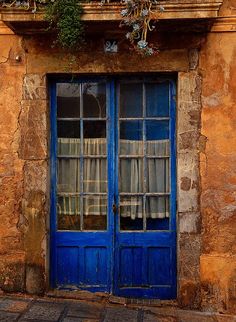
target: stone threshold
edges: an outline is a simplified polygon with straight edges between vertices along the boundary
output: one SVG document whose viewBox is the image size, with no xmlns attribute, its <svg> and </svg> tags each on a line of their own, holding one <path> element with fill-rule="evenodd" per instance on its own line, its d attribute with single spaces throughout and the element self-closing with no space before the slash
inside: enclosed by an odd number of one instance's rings
<svg viewBox="0 0 236 322">
<path fill-rule="evenodd" d="M 94 293 L 86 291 L 80 290 L 69 290 L 71 291 L 63 290 L 56 289 L 48 291 L 45 295 L 50 298 L 59 298 L 70 299 L 81 300 L 101 302 L 105 302 L 113 304 L 130 305 L 139 305 L 159 307 L 177 307 L 177 300 L 167 300 L 149 299 L 145 299 L 127 298 L 115 296 L 111 294 L 100 292 L 96 292 Z"/>
<path fill-rule="evenodd" d="M 118 321 L 123 322 L 127 321 L 146 322 L 236 322 L 236 315 L 222 314 L 215 312 L 205 312 L 185 310 L 179 308 L 174 305 L 168 307 L 162 306 L 148 306 L 139 304 L 133 305 L 129 304 L 104 302 L 105 303 L 95 303 L 94 301 L 88 300 L 84 297 L 83 300 L 74 299 L 69 299 L 61 297 L 52 297 L 55 292 L 50 292 L 45 296 L 39 296 L 29 295 L 22 293 L 7 293 L 1 292 L 0 297 L 0 321 L 16 321 L 29 322 L 38 320 L 40 314 L 44 317 L 43 322 L 45 319 L 45 315 L 49 315 L 51 321 L 71 321 L 70 316 L 67 320 L 65 312 L 69 314 L 67 309 L 72 308 L 72 315 L 77 314 L 78 316 L 78 321 L 82 321 L 80 318 L 81 313 L 85 319 L 85 315 L 90 319 L 87 321 L 94 321 L 105 322 Z M 93 314 L 97 313 L 99 310 L 104 312 L 104 317 L 94 320 Z M 58 313 L 58 318 L 55 317 L 55 313 Z"/>
</svg>

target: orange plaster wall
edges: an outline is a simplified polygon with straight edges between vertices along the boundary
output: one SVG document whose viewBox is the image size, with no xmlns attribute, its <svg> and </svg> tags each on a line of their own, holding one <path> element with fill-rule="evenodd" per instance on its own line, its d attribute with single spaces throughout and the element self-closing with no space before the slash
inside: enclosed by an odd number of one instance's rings
<svg viewBox="0 0 236 322">
<path fill-rule="evenodd" d="M 200 71 L 202 75 L 202 101 L 201 132 L 206 138 L 206 148 L 201 154 L 200 160 L 201 182 L 202 243 L 202 253 L 200 262 L 201 274 L 201 281 L 203 285 L 203 307 L 208 308 L 214 308 L 236 312 L 236 32 L 210 33 L 200 55 Z"/>
</svg>

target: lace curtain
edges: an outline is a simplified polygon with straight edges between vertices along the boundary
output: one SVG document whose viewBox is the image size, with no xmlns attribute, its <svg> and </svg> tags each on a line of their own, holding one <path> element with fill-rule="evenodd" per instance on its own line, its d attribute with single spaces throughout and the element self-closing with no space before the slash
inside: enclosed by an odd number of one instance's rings
<svg viewBox="0 0 236 322">
<path fill-rule="evenodd" d="M 74 195 L 80 192 L 81 175 L 80 170 L 80 160 L 75 158 L 58 158 L 58 213 L 64 215 L 78 215 L 80 211 L 79 197 Z M 90 156 L 102 155 L 106 156 L 106 139 L 102 138 L 97 139 L 84 139 L 83 152 L 84 158 L 83 191 L 93 193 L 107 193 L 107 163 L 106 158 L 92 158 Z M 143 171 L 143 158 L 139 157 L 135 157 L 131 159 L 120 159 L 120 176 L 119 180 L 120 184 L 119 188 L 120 192 L 126 193 L 143 193 L 144 186 Z M 155 192 L 164 193 L 169 192 L 169 158 L 147 158 L 147 192 Z M 147 197 L 146 204 L 146 214 L 147 218 L 162 218 L 169 217 L 169 198 L 164 197 Z M 123 196 L 120 201 L 121 217 L 142 218 L 143 214 L 143 210 L 142 197 L 135 196 L 131 197 Z M 103 196 L 93 196 L 91 197 L 85 197 L 83 207 L 85 215 L 106 215 L 106 198 Z M 80 152 L 80 139 L 60 138 L 58 141 L 58 155 L 64 155 L 79 156 Z M 169 157 L 169 140 L 160 140 L 158 141 L 149 141 L 146 143 L 147 155 Z M 141 155 L 143 152 L 143 141 L 120 140 L 120 155 Z M 86 159 L 86 155 L 90 157 Z"/>
</svg>

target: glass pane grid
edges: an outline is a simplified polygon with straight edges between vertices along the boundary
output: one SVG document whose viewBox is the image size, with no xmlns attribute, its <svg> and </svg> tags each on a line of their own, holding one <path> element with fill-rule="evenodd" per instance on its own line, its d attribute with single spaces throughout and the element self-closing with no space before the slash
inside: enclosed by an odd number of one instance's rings
<svg viewBox="0 0 236 322">
<path fill-rule="evenodd" d="M 106 98 L 106 87 L 105 83 L 85 83 L 76 85 L 76 99 L 70 99 L 60 100 L 61 104 L 64 102 L 65 106 L 58 115 L 57 121 L 60 126 L 58 134 L 58 158 L 59 162 L 76 163 L 78 167 L 76 177 L 77 190 L 73 192 L 70 188 L 63 189 L 64 183 L 60 180 L 60 191 L 57 192 L 58 200 L 58 229 L 63 230 L 88 231 L 107 230 L 107 215 L 104 203 L 98 204 L 99 200 L 106 200 L 107 196 L 107 178 L 102 184 L 102 189 L 97 183 L 102 177 L 95 178 L 96 174 L 91 168 L 99 164 L 106 162 L 107 157 L 106 152 L 107 148 L 106 131 L 107 133 Z M 104 167 L 103 172 L 102 176 L 107 175 L 107 166 Z M 75 180 L 71 174 L 68 180 L 73 183 Z M 68 103 L 74 104 L 72 112 L 69 111 L 71 107 Z M 64 213 L 61 210 L 63 205 Z M 77 103 L 77 113 L 75 111 Z M 103 206 L 103 212 L 100 211 Z M 69 175 L 67 170 L 67 177 Z"/>
<path fill-rule="evenodd" d="M 120 121 L 133 121 L 135 120 L 140 121 L 138 120 L 142 121 L 145 120 L 149 121 L 153 121 L 157 120 L 158 121 L 166 120 L 170 120 L 170 117 L 138 117 L 134 118 L 131 117 L 127 118 L 119 118 Z"/>
<path fill-rule="evenodd" d="M 122 183 L 119 184 L 120 206 L 120 231 L 148 231 L 152 230 L 157 231 L 169 230 L 169 207 L 170 185 L 166 180 L 169 180 L 170 149 L 169 144 L 169 94 L 165 97 L 161 98 L 163 105 L 163 111 L 156 112 L 161 114 L 150 114 L 151 110 L 147 110 L 148 99 L 146 96 L 147 86 L 143 82 L 142 87 L 142 116 L 133 117 L 133 114 L 125 117 L 120 115 L 119 122 L 119 164 L 120 180 L 127 180 L 125 175 L 122 176 L 122 160 L 137 160 L 135 163 L 142 162 L 142 189 L 137 189 L 137 182 L 136 189 L 130 183 L 130 188 L 126 192 L 122 188 Z M 130 153 L 131 147 L 124 152 L 124 147 L 121 149 L 122 140 L 129 140 L 130 145 L 136 142 L 142 146 L 142 153 Z M 151 161 L 153 169 L 149 174 L 153 177 L 159 176 L 160 180 L 154 179 L 150 187 L 150 177 L 148 181 L 148 173 Z M 136 165 L 136 177 L 130 170 L 130 177 L 136 178 L 136 181 L 139 181 L 138 167 Z M 137 198 L 142 201 L 142 218 L 140 215 L 140 208 L 135 201 Z M 137 134 L 137 131 L 142 123 L 142 134 Z M 136 122 L 136 134 L 131 130 L 135 128 L 134 123 Z M 133 219 L 133 225 L 129 222 Z M 126 130 L 127 136 L 123 135 Z M 124 200 L 127 201 L 124 207 Z M 140 218 L 142 221 L 142 226 L 140 223 Z M 157 85 L 154 81 L 154 87 Z M 130 216 L 130 220 L 126 219 Z M 128 212 L 125 215 L 124 211 Z M 136 215 L 133 213 L 136 211 Z"/>
</svg>

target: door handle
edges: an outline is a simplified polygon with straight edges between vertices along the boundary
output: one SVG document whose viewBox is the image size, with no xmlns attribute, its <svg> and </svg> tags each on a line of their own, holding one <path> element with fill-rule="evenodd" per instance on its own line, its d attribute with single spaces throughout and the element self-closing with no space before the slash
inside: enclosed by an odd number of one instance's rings
<svg viewBox="0 0 236 322">
<path fill-rule="evenodd" d="M 112 206 L 113 214 L 117 214 L 118 212 L 118 208 L 116 204 L 114 202 Z"/>
</svg>

